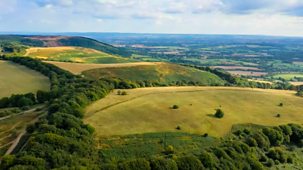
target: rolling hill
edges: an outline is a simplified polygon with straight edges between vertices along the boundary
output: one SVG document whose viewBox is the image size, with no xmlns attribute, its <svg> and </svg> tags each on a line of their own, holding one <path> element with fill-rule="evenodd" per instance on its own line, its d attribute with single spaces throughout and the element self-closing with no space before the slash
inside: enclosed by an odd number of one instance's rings
<svg viewBox="0 0 303 170">
<path fill-rule="evenodd" d="M 89 48 L 104 52 L 109 54 L 122 56 L 127 57 L 131 55 L 129 52 L 123 49 L 112 46 L 108 44 L 97 41 L 93 39 L 83 37 L 63 36 L 30 36 L 8 35 L 0 35 L 0 45 L 3 46 L 15 47 L 19 45 L 19 46 L 42 47 L 52 47 L 69 46 L 80 47 Z"/>
<path fill-rule="evenodd" d="M 82 74 L 90 78 L 96 79 L 105 78 L 117 78 L 131 81 L 136 82 L 141 81 L 156 82 L 162 84 L 182 84 L 182 82 L 192 82 L 192 84 L 207 85 L 223 85 L 224 81 L 217 76 L 209 72 L 203 71 L 193 68 L 182 66 L 176 64 L 157 62 L 159 63 L 148 65 L 139 65 L 127 66 L 127 63 L 125 66 L 115 67 L 100 68 L 84 71 Z"/>
<path fill-rule="evenodd" d="M 101 63 L 105 64 L 110 63 L 122 63 L 134 61 L 128 58 L 110 54 L 96 50 L 88 48 L 78 47 L 65 46 L 61 47 L 32 47 L 27 49 L 26 52 L 25 56 L 36 58 L 44 60 L 53 61 L 75 62 L 80 63 Z"/>
<path fill-rule="evenodd" d="M 291 91 L 257 89 L 233 87 L 162 87 L 158 88 L 146 88 L 126 90 L 127 94 L 126 96 L 117 95 L 117 90 L 112 93 L 104 99 L 96 102 L 87 108 L 86 112 L 85 121 L 95 127 L 97 136 L 123 135 L 132 134 L 138 134 L 152 132 L 187 132 L 197 134 L 202 134 L 207 133 L 212 136 L 221 137 L 229 133 L 233 125 L 251 123 L 268 126 L 280 125 L 290 123 L 296 123 L 301 124 L 303 121 L 302 114 L 303 110 L 302 106 L 303 102 L 302 98 L 295 96 L 295 92 Z M 220 119 L 214 117 L 215 109 L 221 108 L 225 113 L 224 117 Z M 178 105 L 180 109 L 172 109 L 172 105 Z M 283 106 L 278 105 L 282 102 Z M 180 130 L 175 129 L 179 126 Z M 280 117 L 276 116 L 280 113 Z"/>
</svg>

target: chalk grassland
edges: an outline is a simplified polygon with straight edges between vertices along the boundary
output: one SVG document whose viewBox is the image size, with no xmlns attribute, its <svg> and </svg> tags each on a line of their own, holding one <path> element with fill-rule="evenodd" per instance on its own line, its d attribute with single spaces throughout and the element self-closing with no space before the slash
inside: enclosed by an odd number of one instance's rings
<svg viewBox="0 0 303 170">
<path fill-rule="evenodd" d="M 46 60 L 57 61 L 73 62 L 84 63 L 123 63 L 132 61 L 132 60 L 114 55 L 113 55 L 99 51 L 93 49 L 78 47 L 33 47 L 35 48 L 31 48 L 27 49 L 25 56 Z"/>
<path fill-rule="evenodd" d="M 35 92 L 38 90 L 43 90 L 47 91 L 50 87 L 48 78 L 37 72 L 20 65 L 15 64 L 11 62 L 5 61 L 1 61 L 0 59 L 0 71 L 1 69 L 0 76 L 0 98 L 9 96 L 13 94 L 22 94 L 30 92 Z"/>
<path fill-rule="evenodd" d="M 303 124 L 303 106 L 303 98 L 297 97 L 293 91 L 268 90 L 244 88 L 220 87 L 163 87 L 161 88 L 149 88 L 126 90 L 129 95 L 123 96 L 118 96 L 116 91 L 111 94 L 104 99 L 98 101 L 87 108 L 86 113 L 85 122 L 95 127 L 97 136 L 137 134 L 152 132 L 161 132 L 165 131 L 172 132 L 177 132 L 176 127 L 180 126 L 182 132 L 187 132 L 197 134 L 202 134 L 206 133 L 217 137 L 226 135 L 231 129 L 233 125 L 238 124 L 251 123 L 263 125 L 276 125 L 290 123 L 294 123 Z M 220 108 L 225 112 L 225 116 L 221 119 L 213 118 L 216 108 Z M 179 106 L 179 109 L 171 109 L 170 107 L 175 104 Z M 284 107 L 278 106 L 282 102 Z M 281 117 L 277 117 L 279 113 Z"/>
<path fill-rule="evenodd" d="M 138 66 L 157 65 L 161 63 L 153 62 L 142 62 L 126 63 L 108 64 L 93 64 L 75 63 L 62 62 L 50 61 L 44 61 L 46 62 L 57 66 L 62 69 L 66 70 L 74 74 L 80 74 L 84 71 L 89 70 L 100 68 L 104 69 L 105 68 L 120 68 Z"/>
<path fill-rule="evenodd" d="M 131 67 L 116 67 L 100 69 L 95 69 L 82 72 L 85 76 L 96 79 L 103 78 L 119 78 L 128 80 L 133 81 L 146 81 L 153 82 L 168 83 L 180 81 L 187 81 L 198 82 L 204 85 L 210 85 L 217 84 L 221 85 L 224 83 L 222 79 L 215 75 L 211 73 L 188 67 L 167 63 L 159 63 L 155 65 L 139 65 Z"/>
</svg>

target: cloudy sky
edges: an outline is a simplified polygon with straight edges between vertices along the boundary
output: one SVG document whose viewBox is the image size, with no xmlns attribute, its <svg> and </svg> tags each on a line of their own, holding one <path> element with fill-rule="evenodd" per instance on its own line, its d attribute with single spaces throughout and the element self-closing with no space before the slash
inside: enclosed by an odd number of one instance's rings
<svg viewBox="0 0 303 170">
<path fill-rule="evenodd" d="M 0 0 L 0 31 L 3 32 L 127 32 L 150 33 L 186 33 L 209 34 L 261 34 L 272 35 L 303 36 L 303 0 Z"/>
</svg>

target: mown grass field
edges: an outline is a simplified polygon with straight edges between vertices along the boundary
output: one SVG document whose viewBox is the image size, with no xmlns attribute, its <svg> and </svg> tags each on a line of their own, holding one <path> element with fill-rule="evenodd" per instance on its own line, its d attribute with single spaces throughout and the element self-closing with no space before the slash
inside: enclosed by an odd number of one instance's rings
<svg viewBox="0 0 303 170">
<path fill-rule="evenodd" d="M 20 65 L 15 64 L 11 62 L 5 61 L 1 61 L 0 59 L 0 66 L 1 70 L 0 75 L 0 98 L 3 97 L 7 97 L 13 94 L 22 94 L 30 92 L 35 92 L 38 90 L 49 90 L 49 82 L 48 78 L 37 72 Z"/>
<path fill-rule="evenodd" d="M 85 63 L 123 63 L 132 61 L 132 60 L 118 56 L 109 54 L 99 51 L 92 49 L 85 48 L 79 47 L 35 47 L 27 49 L 25 56 L 29 56 L 29 57 L 41 59 L 45 60 L 58 61 L 72 62 Z"/>
<path fill-rule="evenodd" d="M 100 137 L 103 136 L 117 135 L 138 134 L 152 132 L 187 132 L 197 134 L 202 134 L 207 133 L 212 136 L 220 137 L 229 133 L 233 125 L 238 124 L 252 123 L 263 125 L 275 125 L 291 123 L 303 124 L 303 106 L 303 98 L 295 96 L 295 91 L 290 91 L 270 90 L 243 88 L 221 87 L 163 87 L 161 88 L 147 88 L 127 90 L 128 95 L 124 96 L 117 95 L 115 91 L 104 99 L 96 102 L 87 108 L 85 118 L 85 122 L 90 124 L 96 128 L 96 135 Z M 219 107 L 225 112 L 225 116 L 221 120 L 212 116 Z M 171 105 L 178 105 L 179 109 L 171 109 Z M 176 130 L 176 126 L 180 126 L 181 130 Z M 283 102 L 283 107 L 277 105 Z M 281 117 L 277 117 L 279 113 Z"/>
<path fill-rule="evenodd" d="M 203 71 L 193 68 L 167 63 L 161 63 L 151 65 L 137 65 L 129 67 L 114 67 L 95 69 L 84 71 L 83 74 L 88 77 L 95 79 L 104 78 L 119 78 L 132 81 L 144 81 L 164 83 L 170 83 L 180 81 L 184 81 L 188 82 L 190 81 L 194 82 L 198 82 L 205 85 L 217 84 L 221 85 L 224 83 L 222 79 L 212 73 Z"/>
</svg>

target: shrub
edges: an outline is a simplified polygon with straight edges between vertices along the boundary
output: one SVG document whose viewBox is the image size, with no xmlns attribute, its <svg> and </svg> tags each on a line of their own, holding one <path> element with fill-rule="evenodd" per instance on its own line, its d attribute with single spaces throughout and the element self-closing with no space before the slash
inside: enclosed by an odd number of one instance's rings
<svg viewBox="0 0 303 170">
<path fill-rule="evenodd" d="M 174 152 L 174 147 L 172 145 L 168 145 L 165 149 L 165 154 L 173 154 Z"/>
<path fill-rule="evenodd" d="M 271 144 L 272 145 L 277 146 L 283 143 L 283 139 L 284 140 L 282 132 L 279 131 L 271 128 L 265 128 L 264 127 L 263 132 L 268 138 Z"/>
<path fill-rule="evenodd" d="M 176 160 L 176 162 L 178 166 L 178 170 L 200 170 L 204 169 L 204 168 L 201 162 L 200 161 L 200 160 L 193 156 L 184 156 L 186 157 L 181 157 Z"/>
<path fill-rule="evenodd" d="M 173 104 L 172 109 L 179 109 L 179 106 L 178 105 L 174 105 Z"/>
<path fill-rule="evenodd" d="M 102 164 L 100 168 L 102 170 L 118 170 L 118 167 L 114 164 Z"/>
<path fill-rule="evenodd" d="M 150 161 L 151 170 L 178 170 L 178 167 L 175 161 L 171 159 L 162 159 L 158 158 L 160 159 L 154 159 Z"/>
<path fill-rule="evenodd" d="M 287 157 L 285 153 L 279 148 L 273 148 L 275 149 L 270 149 L 270 150 L 267 155 L 268 157 L 276 161 L 280 161 L 278 162 L 283 163 L 287 162 Z"/>
<path fill-rule="evenodd" d="M 127 92 L 126 91 L 122 91 L 121 94 L 122 95 L 127 95 Z"/>
<path fill-rule="evenodd" d="M 217 118 L 223 118 L 224 117 L 224 113 L 221 109 L 217 109 L 215 114 L 213 115 Z"/>
<path fill-rule="evenodd" d="M 137 159 L 135 160 L 134 160 L 123 162 L 119 164 L 119 169 L 122 170 L 149 170 L 151 169 L 150 165 L 148 161 L 144 159 Z"/>
<path fill-rule="evenodd" d="M 217 161 L 215 157 L 213 156 L 212 155 L 212 154 L 205 151 L 204 150 L 201 154 L 200 156 L 199 154 L 199 158 L 201 162 L 204 166 L 205 168 L 214 169 L 215 169 L 217 165 Z"/>
<path fill-rule="evenodd" d="M 182 127 L 178 126 L 177 125 L 176 130 L 181 130 L 181 128 Z"/>
</svg>

